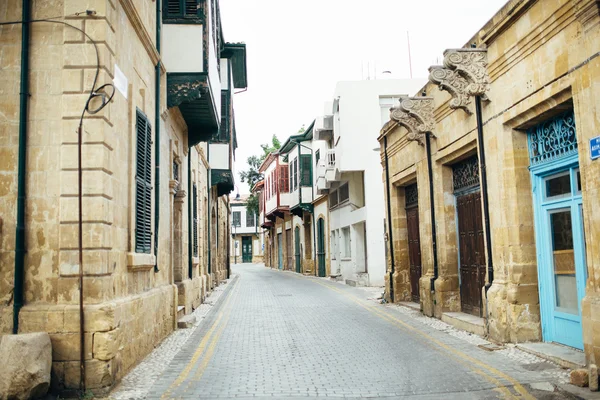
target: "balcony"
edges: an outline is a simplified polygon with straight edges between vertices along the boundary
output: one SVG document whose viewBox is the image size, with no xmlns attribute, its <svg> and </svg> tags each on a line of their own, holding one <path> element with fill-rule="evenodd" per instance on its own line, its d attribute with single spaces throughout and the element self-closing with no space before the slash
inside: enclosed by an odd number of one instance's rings
<svg viewBox="0 0 600 400">
<path fill-rule="evenodd" d="M 336 161 L 336 149 L 332 149 L 325 152 L 324 158 L 320 159 L 317 165 L 317 174 L 316 187 L 317 193 L 321 195 L 328 193 L 331 183 L 339 180 L 340 176 Z"/>
<path fill-rule="evenodd" d="M 328 115 L 319 117 L 315 120 L 314 131 L 314 140 L 331 140 L 333 137 L 333 115 Z"/>
</svg>

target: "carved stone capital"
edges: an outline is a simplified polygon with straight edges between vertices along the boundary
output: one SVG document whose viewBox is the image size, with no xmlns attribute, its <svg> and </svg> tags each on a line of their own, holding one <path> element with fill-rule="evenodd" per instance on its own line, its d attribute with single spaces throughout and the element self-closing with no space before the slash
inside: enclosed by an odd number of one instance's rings
<svg viewBox="0 0 600 400">
<path fill-rule="evenodd" d="M 400 106 L 390 109 L 390 118 L 406 128 L 408 131 L 408 141 L 417 141 L 420 145 L 424 145 L 424 141 L 426 133 L 432 133 L 435 125 L 435 121 L 433 115 L 433 98 L 429 97 L 404 97 L 400 99 Z"/>
<path fill-rule="evenodd" d="M 469 95 L 477 96 L 484 96 L 489 89 L 490 85 L 489 76 L 487 70 L 487 50 L 483 49 L 447 49 L 444 53 L 444 65 L 445 67 L 458 72 L 461 76 L 465 78 L 468 83 L 466 91 Z"/>
<path fill-rule="evenodd" d="M 430 82 L 438 85 L 441 90 L 447 91 L 452 95 L 452 99 L 449 105 L 451 109 L 463 109 L 468 114 L 472 114 L 468 106 L 470 105 L 471 101 L 469 94 L 467 92 L 467 88 L 469 84 L 466 79 L 457 72 L 448 68 L 441 66 L 431 66 L 429 69 L 429 80 Z"/>
</svg>

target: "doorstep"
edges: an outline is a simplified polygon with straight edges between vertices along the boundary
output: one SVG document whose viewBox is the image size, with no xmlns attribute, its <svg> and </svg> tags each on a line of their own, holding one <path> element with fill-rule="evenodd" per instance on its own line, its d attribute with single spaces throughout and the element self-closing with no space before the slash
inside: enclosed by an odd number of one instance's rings
<svg viewBox="0 0 600 400">
<path fill-rule="evenodd" d="M 583 352 L 573 348 L 553 343 L 545 343 L 540 342 L 536 343 L 525 343 L 517 344 L 516 347 L 526 352 L 548 360 L 552 361 L 565 368 L 573 369 L 584 368 L 586 365 L 585 355 Z"/>
<path fill-rule="evenodd" d="M 473 315 L 460 312 L 443 312 L 442 315 L 442 321 L 447 323 L 457 329 L 466 331 L 475 334 L 482 336 L 485 336 L 485 330 L 484 319 Z"/>
<path fill-rule="evenodd" d="M 420 303 L 404 301 L 398 303 L 399 305 L 412 309 L 420 312 L 421 310 Z"/>
</svg>

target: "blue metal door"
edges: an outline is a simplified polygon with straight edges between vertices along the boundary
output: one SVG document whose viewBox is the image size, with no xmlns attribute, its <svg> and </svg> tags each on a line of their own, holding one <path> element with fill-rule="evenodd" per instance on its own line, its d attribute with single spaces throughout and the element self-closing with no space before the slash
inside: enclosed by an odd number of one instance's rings
<svg viewBox="0 0 600 400">
<path fill-rule="evenodd" d="M 576 160 L 570 164 L 561 163 L 563 167 L 533 175 L 536 204 L 536 232 L 538 248 L 538 270 L 543 337 L 545 341 L 561 343 L 576 348 L 583 349 L 581 318 L 581 302 L 585 294 L 586 271 L 585 246 L 582 213 L 581 180 Z"/>
</svg>

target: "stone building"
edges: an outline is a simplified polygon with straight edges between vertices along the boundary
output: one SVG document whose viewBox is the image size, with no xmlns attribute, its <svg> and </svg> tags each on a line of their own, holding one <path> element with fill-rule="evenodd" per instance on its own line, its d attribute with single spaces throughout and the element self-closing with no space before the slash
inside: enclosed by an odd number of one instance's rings
<svg viewBox="0 0 600 400">
<path fill-rule="evenodd" d="M 85 361 L 85 389 L 109 388 L 177 327 L 177 319 L 200 305 L 207 293 L 228 276 L 229 205 L 228 194 L 233 188 L 232 160 L 236 145 L 233 106 L 233 89 L 246 87 L 245 45 L 224 42 L 218 0 L 193 2 L 180 0 L 153 1 L 123 0 L 4 0 L 0 5 L 0 22 L 51 19 L 55 21 L 0 26 L 0 213 L 0 334 L 47 331 L 51 336 L 53 351 L 52 384 L 58 389 L 81 389 L 80 374 L 81 353 Z M 82 114 L 81 167 L 78 163 L 78 128 Z M 30 58 L 21 58 L 22 43 Z M 88 102 L 92 88 L 97 95 Z M 79 175 L 83 186 L 79 195 Z M 78 202 L 82 203 L 80 222 Z"/>
<path fill-rule="evenodd" d="M 430 83 L 412 97 L 404 97 L 390 112 L 391 119 L 381 131 L 380 142 L 385 186 L 392 223 L 389 239 L 388 270 L 394 277 L 386 280 L 388 298 L 393 291 L 394 301 L 414 301 L 424 313 L 488 335 L 497 342 L 552 341 L 583 350 L 588 364 L 600 362 L 600 216 L 596 211 L 600 205 L 599 115 L 600 83 L 600 4 L 596 1 L 543 0 L 510 0 L 462 49 L 450 49 L 444 53 L 444 65 L 430 67 Z"/>
</svg>

